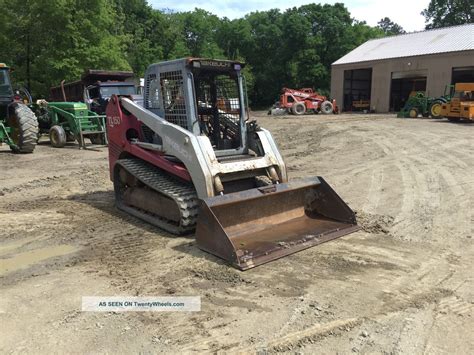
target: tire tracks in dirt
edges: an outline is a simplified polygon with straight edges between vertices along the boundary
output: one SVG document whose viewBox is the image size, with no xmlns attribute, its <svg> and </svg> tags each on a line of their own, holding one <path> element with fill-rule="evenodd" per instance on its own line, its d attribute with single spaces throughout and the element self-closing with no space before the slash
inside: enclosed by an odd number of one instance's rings
<svg viewBox="0 0 474 355">
<path fill-rule="evenodd" d="M 442 187 L 449 188 L 455 195 L 471 196 L 470 191 L 464 191 L 463 185 L 458 185 L 446 165 L 453 160 L 452 154 L 430 154 L 423 148 L 421 152 L 414 150 L 409 151 L 402 154 L 397 150 L 397 146 L 407 146 L 401 142 L 397 141 L 397 134 L 389 131 L 383 131 L 385 137 L 377 139 L 369 138 L 387 154 L 386 159 L 396 166 L 402 177 L 403 200 L 401 212 L 396 216 L 394 224 L 400 232 L 400 236 L 410 233 L 410 226 L 415 223 L 415 218 L 422 218 L 429 215 L 439 207 L 441 190 L 439 176 L 449 181 L 447 185 Z M 368 202 L 364 205 L 364 209 L 372 207 L 369 201 L 376 201 L 370 196 L 377 196 L 377 203 L 382 197 L 381 191 L 380 167 L 376 167 L 382 162 L 374 162 L 373 167 L 372 180 L 368 188 Z M 431 156 L 435 155 L 438 160 L 434 162 L 425 156 Z M 459 162 L 459 168 L 464 169 L 464 162 Z M 465 220 L 465 216 L 456 216 L 460 220 Z M 383 169 L 389 169 L 388 165 L 383 163 Z M 430 223 L 426 222 L 425 229 L 429 229 Z M 468 214 L 469 208 L 462 208 Z M 424 147 L 434 146 L 429 143 Z M 424 213 L 420 213 L 420 209 L 424 209 Z M 418 167 L 423 166 L 422 172 Z M 391 142 L 390 146 L 385 142 Z M 416 149 L 420 148 L 415 144 Z M 412 184 L 414 180 L 417 184 Z"/>
<path fill-rule="evenodd" d="M 79 316 L 73 327 L 61 324 L 63 342 L 58 351 L 72 349 L 84 350 L 84 329 L 91 328 L 87 346 L 111 340 L 114 344 L 100 348 L 107 352 L 115 345 L 133 339 L 144 352 L 236 352 L 241 348 L 253 353 L 267 343 L 268 352 L 302 351 L 306 353 L 349 352 L 355 344 L 361 352 L 374 353 L 376 349 L 409 353 L 411 349 L 434 353 L 442 351 L 438 337 L 451 329 L 467 337 L 472 313 L 471 280 L 467 278 L 471 263 L 466 237 L 472 191 L 468 169 L 472 167 L 467 136 L 455 140 L 457 129 L 448 134 L 446 140 L 436 140 L 444 134 L 434 124 L 408 121 L 318 117 L 307 121 L 293 120 L 294 124 L 275 122 L 280 140 L 291 140 L 291 148 L 306 155 L 287 160 L 296 167 L 295 173 L 308 174 L 321 169 L 331 177 L 331 183 L 354 208 L 360 210 L 361 222 L 375 222 L 364 226 L 365 230 L 240 274 L 197 249 L 192 238 L 175 238 L 113 208 L 112 184 L 108 180 L 105 154 L 91 163 L 88 153 L 39 149 L 43 162 L 34 165 L 22 179 L 42 180 L 35 170 L 51 168 L 51 174 L 62 175 L 43 189 L 34 187 L 23 193 L 10 192 L 0 199 L 2 218 L 29 217 L 25 231 L 6 224 L 13 242 L 36 235 L 42 237 L 33 243 L 20 242 L 20 248 L 33 248 L 60 242 L 79 246 L 83 249 L 65 262 L 48 264 L 49 277 L 60 285 L 69 274 L 62 270 L 65 263 L 75 266 L 79 295 L 83 288 L 125 295 L 198 295 L 202 297 L 203 311 L 197 314 L 122 314 L 105 321 L 99 317 Z M 36 329 L 27 340 L 22 334 L 6 335 L 6 345 L 13 349 L 19 338 L 27 345 L 50 345 L 59 330 L 47 322 L 57 323 L 57 318 L 41 323 L 19 312 L 9 324 L 33 324 Z M 28 276 L 11 279 L 19 291 L 13 291 L 28 297 L 34 293 L 22 285 L 24 278 L 32 278 L 33 268 Z M 29 282 L 40 284 L 49 291 L 41 275 Z M 304 151 L 311 143 L 315 154 Z M 322 306 L 317 313 L 310 303 Z M 371 341 L 382 344 L 379 348 L 372 347 Z M 361 335 L 363 329 L 370 333 L 367 337 Z M 84 165 L 91 171 L 77 170 Z M 126 334 L 123 325 L 132 327 Z M 320 147 L 327 149 L 320 155 Z"/>
</svg>

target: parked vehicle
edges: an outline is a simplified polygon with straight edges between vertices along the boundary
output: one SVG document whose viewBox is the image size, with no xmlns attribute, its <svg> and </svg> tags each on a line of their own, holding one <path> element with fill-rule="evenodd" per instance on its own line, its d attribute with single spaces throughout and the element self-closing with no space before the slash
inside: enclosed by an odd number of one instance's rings
<svg viewBox="0 0 474 355">
<path fill-rule="evenodd" d="M 0 144 L 5 143 L 9 146 L 12 151 L 16 153 L 32 153 L 37 143 L 38 135 L 38 122 L 34 114 L 31 110 L 22 100 L 21 95 L 14 93 L 9 75 L 10 71 L 6 64 L 0 62 Z"/>
<path fill-rule="evenodd" d="M 105 115 L 99 115 L 95 112 L 88 110 L 86 104 L 81 102 L 48 102 L 44 100 L 38 100 L 36 105 L 34 105 L 40 128 L 40 133 L 44 133 L 49 135 L 51 145 L 56 148 L 61 148 L 65 146 L 68 141 L 77 141 L 80 148 L 86 148 L 86 144 L 84 138 L 89 138 L 92 144 L 107 145 Z"/>
<path fill-rule="evenodd" d="M 330 100 L 325 96 L 321 95 L 310 88 L 295 89 L 283 88 L 281 92 L 280 98 L 276 108 L 282 109 L 286 109 L 287 112 L 296 115 L 302 115 L 309 111 L 316 113 L 321 113 L 325 114 L 338 113 L 338 108 L 335 100 Z"/>
<path fill-rule="evenodd" d="M 94 70 L 90 69 L 85 71 L 80 80 L 69 83 L 60 82 L 62 83 L 58 86 L 50 88 L 50 102 L 82 102 L 87 105 L 87 109 L 101 115 L 105 114 L 107 104 L 112 95 L 123 95 L 133 97 L 135 101 L 142 101 L 141 96 L 137 94 L 137 90 L 134 81 L 132 80 L 134 76 L 133 72 L 125 71 L 116 71 Z"/>
<path fill-rule="evenodd" d="M 423 117 L 429 117 L 430 113 L 430 109 L 433 99 L 426 96 L 425 93 L 420 91 L 421 92 L 416 92 L 412 95 L 410 95 L 404 106 L 401 111 L 397 115 L 397 117 L 408 118 L 416 118 L 420 115 Z"/>
<path fill-rule="evenodd" d="M 446 84 L 444 94 L 440 97 L 431 99 L 431 105 L 430 103 L 429 113 L 432 118 L 440 118 L 442 117 L 441 113 L 442 107 L 442 105 L 446 103 L 450 100 L 454 93 L 454 85 L 447 85 Z"/>
<path fill-rule="evenodd" d="M 463 120 L 474 121 L 474 83 L 457 83 L 454 87 L 454 93 L 450 100 L 442 104 L 441 116 L 446 118 L 451 121 L 458 121 Z"/>
<path fill-rule="evenodd" d="M 441 109 L 442 111 L 442 105 L 449 101 L 453 95 L 454 89 L 454 85 L 446 85 L 444 95 L 436 98 L 431 97 L 427 97 L 424 91 L 412 92 L 409 97 L 401 111 L 398 113 L 397 117 L 414 118 L 418 117 L 420 115 L 423 117 L 442 118 Z"/>
</svg>

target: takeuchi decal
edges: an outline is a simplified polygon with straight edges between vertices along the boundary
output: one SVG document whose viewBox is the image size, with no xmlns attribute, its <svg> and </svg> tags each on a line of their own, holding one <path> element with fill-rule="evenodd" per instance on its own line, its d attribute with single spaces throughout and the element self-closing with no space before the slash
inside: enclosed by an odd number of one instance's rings
<svg viewBox="0 0 474 355">
<path fill-rule="evenodd" d="M 231 63 L 227 62 L 217 61 L 201 60 L 201 65 L 206 66 L 214 67 L 229 68 L 231 67 Z"/>
</svg>

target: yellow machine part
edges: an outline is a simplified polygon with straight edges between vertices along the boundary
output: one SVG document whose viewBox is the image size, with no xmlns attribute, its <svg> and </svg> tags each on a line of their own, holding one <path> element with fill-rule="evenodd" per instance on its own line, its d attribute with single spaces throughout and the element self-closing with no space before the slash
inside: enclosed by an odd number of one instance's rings
<svg viewBox="0 0 474 355">
<path fill-rule="evenodd" d="M 461 115 L 460 113 L 461 118 L 469 120 L 474 120 L 474 102 L 470 103 L 466 102 L 462 102 L 460 106 Z"/>
<path fill-rule="evenodd" d="M 445 117 L 451 120 L 457 120 L 461 119 L 470 120 L 474 120 L 474 83 L 456 83 L 455 86 L 455 93 L 449 102 L 442 105 L 441 112 L 441 116 Z"/>
<path fill-rule="evenodd" d="M 455 92 L 468 91 L 474 91 L 474 83 L 459 83 L 455 84 Z"/>
</svg>

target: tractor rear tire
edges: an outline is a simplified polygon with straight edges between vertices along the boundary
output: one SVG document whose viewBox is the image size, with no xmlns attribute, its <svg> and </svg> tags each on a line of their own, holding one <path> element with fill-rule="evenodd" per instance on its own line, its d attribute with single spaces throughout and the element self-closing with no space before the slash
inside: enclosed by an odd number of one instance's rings
<svg viewBox="0 0 474 355">
<path fill-rule="evenodd" d="M 443 101 L 441 100 L 436 100 L 432 102 L 429 108 L 429 113 L 432 118 L 442 118 L 441 113 Z"/>
<path fill-rule="evenodd" d="M 10 106 L 10 115 L 7 121 L 9 126 L 12 128 L 11 138 L 14 144 L 10 146 L 11 150 L 16 153 L 32 153 L 36 146 L 38 139 L 38 122 L 36 117 L 29 107 L 21 103 L 15 103 Z"/>
<path fill-rule="evenodd" d="M 417 118 L 419 114 L 419 112 L 417 108 L 414 107 L 409 110 L 409 117 L 412 118 Z"/>
<path fill-rule="evenodd" d="M 324 114 L 329 114 L 333 113 L 334 109 L 333 104 L 329 101 L 325 101 L 321 103 L 320 108 L 321 112 Z"/>
<path fill-rule="evenodd" d="M 303 115 L 306 111 L 306 107 L 304 103 L 302 102 L 297 102 L 292 105 L 291 110 L 294 115 Z"/>
<path fill-rule="evenodd" d="M 66 133 L 62 127 L 58 125 L 55 125 L 51 127 L 49 135 L 50 137 L 50 142 L 53 147 L 57 148 L 61 148 L 65 146 L 67 141 L 67 137 Z"/>
</svg>

